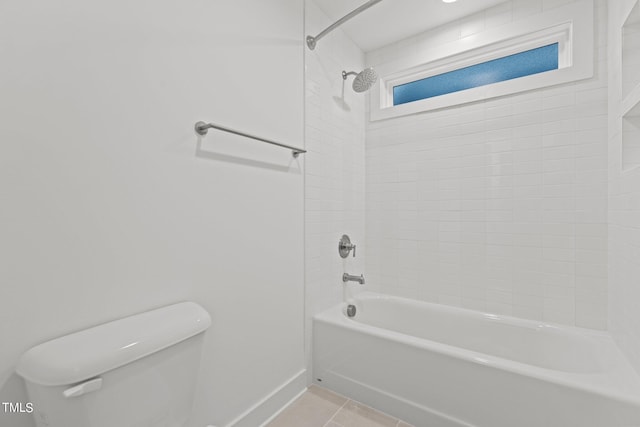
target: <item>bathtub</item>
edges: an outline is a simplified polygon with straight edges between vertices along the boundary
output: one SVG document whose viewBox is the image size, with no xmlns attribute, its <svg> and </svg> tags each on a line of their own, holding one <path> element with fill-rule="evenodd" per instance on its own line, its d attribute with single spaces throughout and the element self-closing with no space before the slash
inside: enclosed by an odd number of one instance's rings
<svg viewBox="0 0 640 427">
<path fill-rule="evenodd" d="M 640 380 L 607 333 L 478 312 L 395 297 L 363 292 L 353 299 L 357 310 L 355 317 L 348 319 L 344 303 L 313 317 L 313 374 L 315 383 L 367 404 L 420 427 L 640 427 Z"/>
</svg>

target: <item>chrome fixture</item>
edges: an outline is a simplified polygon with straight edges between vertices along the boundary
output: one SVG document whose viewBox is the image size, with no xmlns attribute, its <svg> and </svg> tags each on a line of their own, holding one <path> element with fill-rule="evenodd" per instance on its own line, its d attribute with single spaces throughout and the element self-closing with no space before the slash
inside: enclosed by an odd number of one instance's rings
<svg viewBox="0 0 640 427">
<path fill-rule="evenodd" d="M 343 277 L 343 282 L 345 282 L 345 283 L 350 281 L 357 282 L 362 285 L 366 284 L 365 283 L 365 279 L 362 273 L 360 276 L 358 276 L 350 275 L 344 272 Z"/>
<path fill-rule="evenodd" d="M 356 245 L 351 243 L 349 236 L 345 234 L 341 238 L 338 244 L 339 255 L 343 258 L 347 258 L 351 250 L 353 249 L 353 257 L 357 256 L 356 255 Z"/>
<path fill-rule="evenodd" d="M 270 144 L 285 148 L 292 150 L 292 154 L 294 158 L 297 158 L 299 154 L 306 153 L 306 150 L 284 144 L 235 130 L 215 124 L 198 121 L 195 125 L 195 130 L 197 134 L 202 136 L 207 135 L 208 129 L 212 128 L 238 135 Z"/>
<path fill-rule="evenodd" d="M 383 0 L 369 0 L 368 2 L 362 5 L 340 19 L 331 25 L 315 36 L 306 36 L 306 43 L 310 50 L 314 50 L 316 46 L 317 41 L 336 28 L 348 20 L 354 17 L 359 14 L 365 10 L 378 3 Z"/>
<path fill-rule="evenodd" d="M 375 83 L 378 79 L 378 75 L 374 69 L 370 67 L 358 73 L 351 71 L 350 72 L 342 71 L 343 80 L 346 80 L 349 75 L 356 75 L 352 85 L 353 90 L 358 93 L 364 92 L 371 88 Z"/>
<path fill-rule="evenodd" d="M 346 312 L 348 317 L 355 317 L 356 313 L 356 306 L 351 304 L 348 304 Z"/>
</svg>

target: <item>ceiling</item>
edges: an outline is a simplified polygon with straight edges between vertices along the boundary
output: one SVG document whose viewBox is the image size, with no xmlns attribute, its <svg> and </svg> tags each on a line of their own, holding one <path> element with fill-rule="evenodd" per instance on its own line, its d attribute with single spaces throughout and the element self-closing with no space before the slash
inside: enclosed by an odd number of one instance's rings
<svg viewBox="0 0 640 427">
<path fill-rule="evenodd" d="M 394 42 L 436 27 L 501 3 L 506 0 L 458 0 L 454 3 L 445 3 L 441 0 L 384 0 L 368 9 L 345 23 L 340 27 L 365 53 Z M 366 0 L 314 0 L 320 8 L 333 21 L 327 22 L 328 26 L 350 12 L 366 2 Z"/>
</svg>

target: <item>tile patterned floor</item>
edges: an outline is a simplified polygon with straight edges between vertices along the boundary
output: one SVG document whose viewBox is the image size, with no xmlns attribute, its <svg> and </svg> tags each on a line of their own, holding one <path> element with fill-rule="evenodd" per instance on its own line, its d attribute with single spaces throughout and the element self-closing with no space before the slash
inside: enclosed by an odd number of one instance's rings
<svg viewBox="0 0 640 427">
<path fill-rule="evenodd" d="M 303 395 L 296 400 L 267 425 L 267 427 L 412 427 L 411 425 L 364 405 L 334 393 L 326 389 L 312 385 Z"/>
</svg>

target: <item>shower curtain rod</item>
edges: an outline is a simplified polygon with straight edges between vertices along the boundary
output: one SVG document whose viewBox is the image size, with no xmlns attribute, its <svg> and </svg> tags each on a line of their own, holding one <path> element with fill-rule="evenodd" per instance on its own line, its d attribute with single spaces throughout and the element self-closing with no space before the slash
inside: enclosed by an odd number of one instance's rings
<svg viewBox="0 0 640 427">
<path fill-rule="evenodd" d="M 331 25 L 315 36 L 306 36 L 306 43 L 310 50 L 314 50 L 316 46 L 317 41 L 336 28 L 355 16 L 378 3 L 383 0 L 369 0 L 368 2 L 362 5 L 348 14 L 343 17 Z"/>
</svg>

